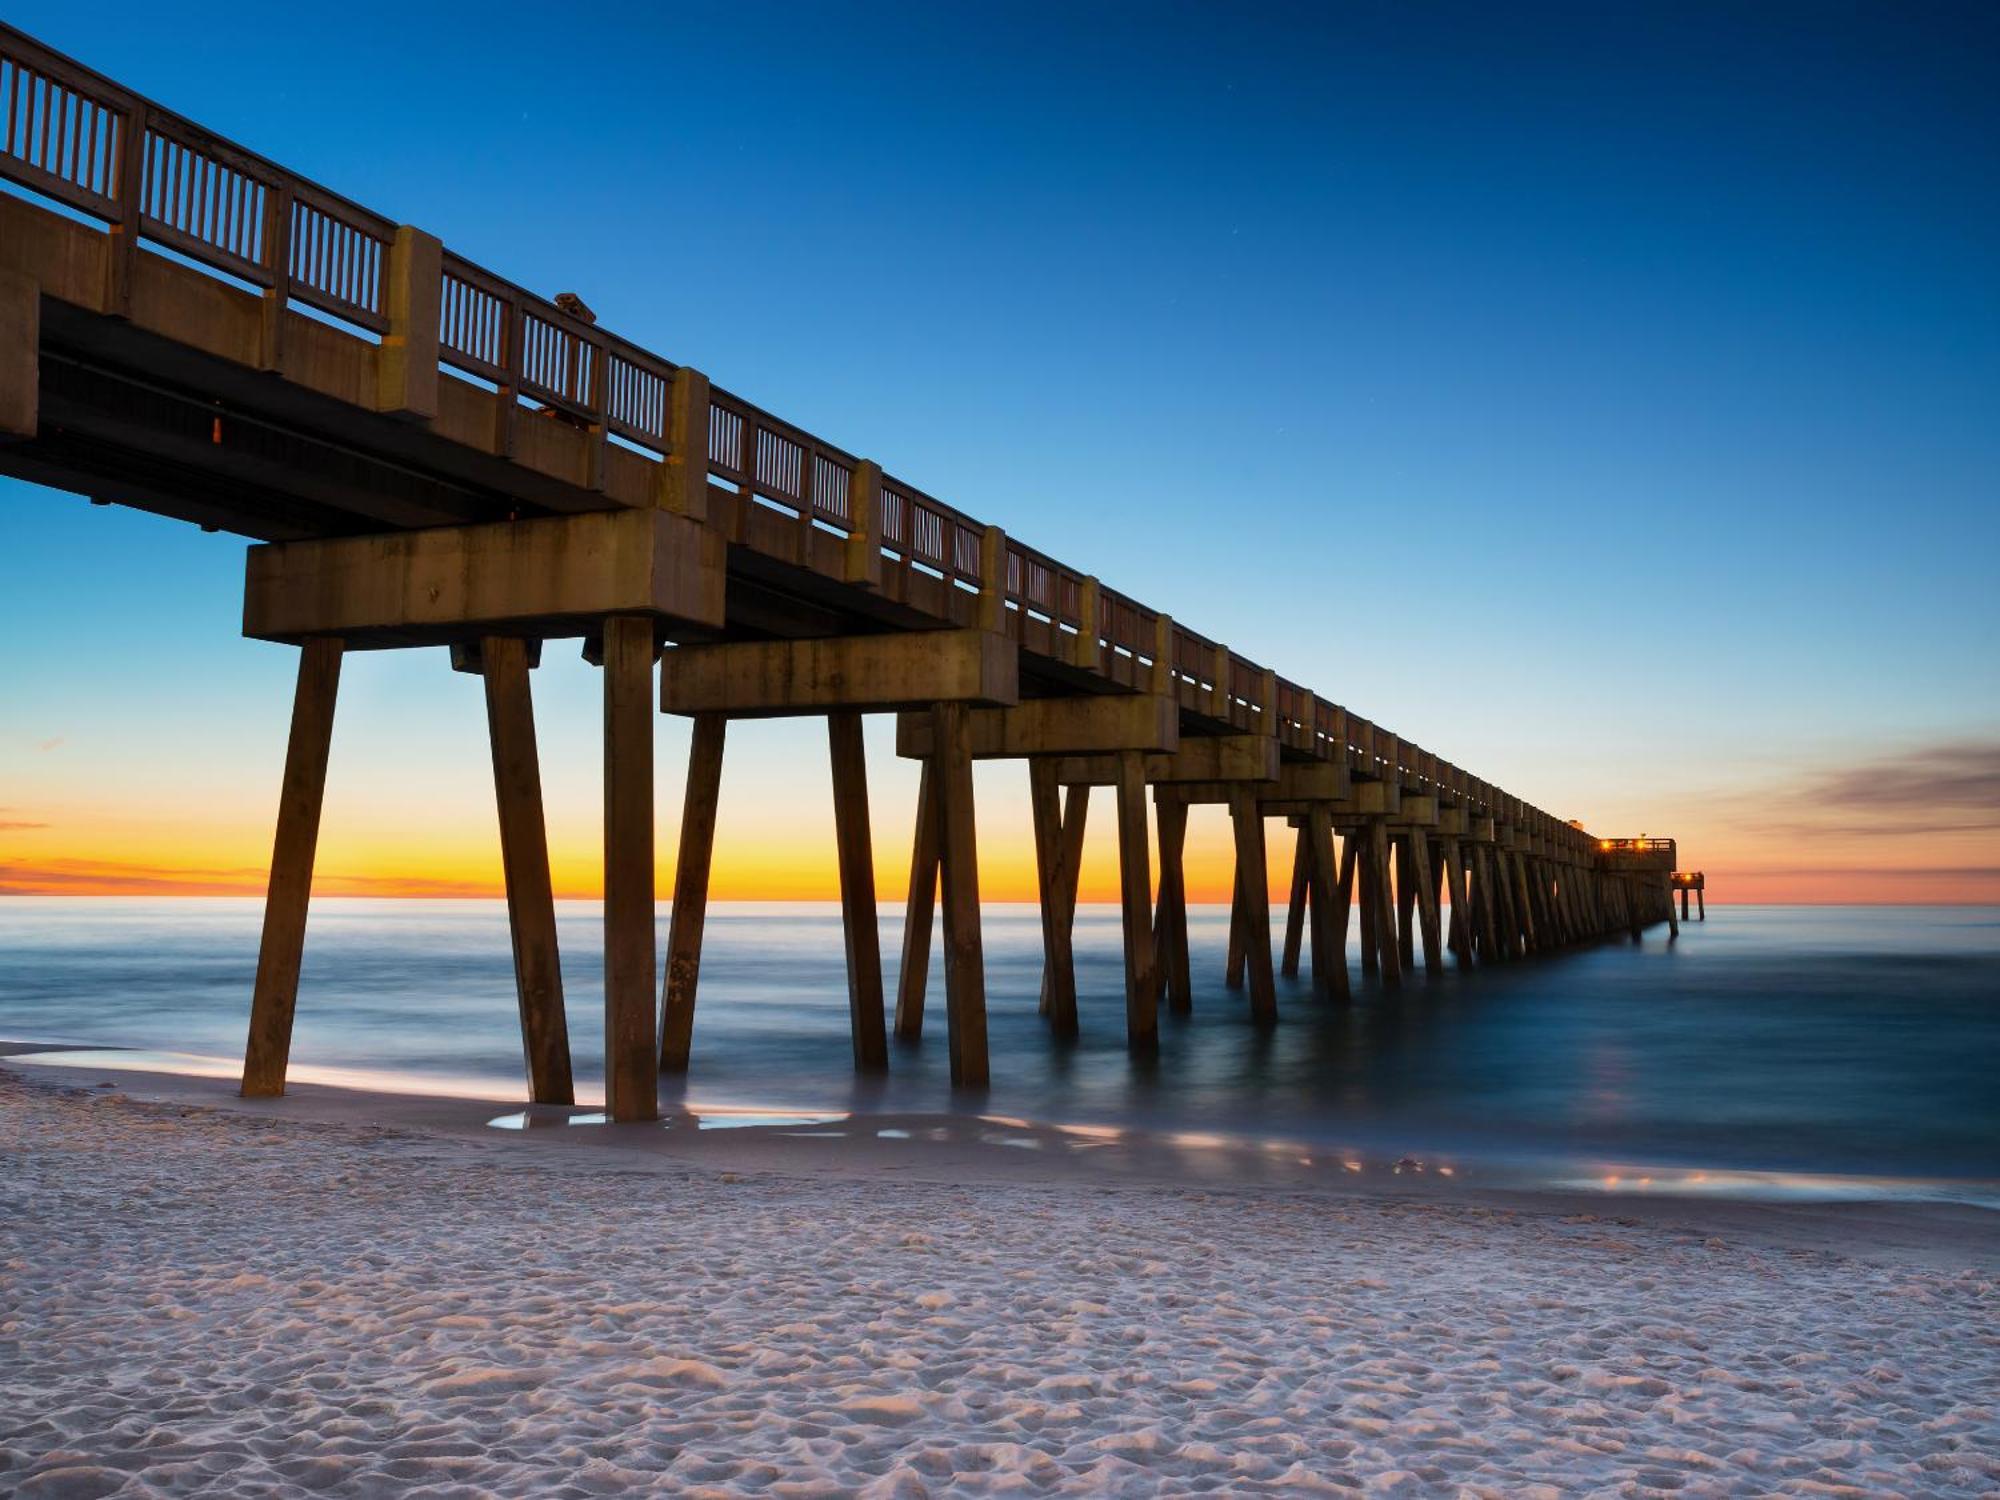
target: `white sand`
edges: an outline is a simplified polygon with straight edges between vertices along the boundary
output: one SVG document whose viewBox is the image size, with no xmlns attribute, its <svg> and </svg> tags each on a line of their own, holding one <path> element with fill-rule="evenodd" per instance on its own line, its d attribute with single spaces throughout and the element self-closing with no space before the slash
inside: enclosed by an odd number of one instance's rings
<svg viewBox="0 0 2000 1500">
<path fill-rule="evenodd" d="M 1661 1220 L 1503 1209 L 1471 1198 L 1187 1189 L 1095 1181 L 927 1183 L 861 1175 L 719 1172 L 707 1161 L 544 1149 L 527 1134 L 478 1143 L 439 1133 L 212 1111 L 29 1083 L 0 1067 L 0 1492 L 24 1497 L 126 1495 L 601 1495 L 641 1491 L 780 1494 L 1381 1492 L 1436 1495 L 1990 1494 L 2000 1490 L 2000 1325 L 1991 1270 L 1948 1270 L 1928 1259 L 1859 1259 Z"/>
</svg>

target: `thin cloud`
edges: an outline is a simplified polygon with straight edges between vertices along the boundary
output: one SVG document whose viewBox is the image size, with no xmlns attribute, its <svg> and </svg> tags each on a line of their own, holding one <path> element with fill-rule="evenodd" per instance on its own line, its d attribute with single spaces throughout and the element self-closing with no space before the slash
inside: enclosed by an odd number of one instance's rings
<svg viewBox="0 0 2000 1500">
<path fill-rule="evenodd" d="M 1928 745 L 1870 764 L 1827 773 L 1803 793 L 1824 804 L 1872 809 L 1964 810 L 1983 817 L 1980 827 L 2000 823 L 2000 741 L 1960 740 Z"/>
<path fill-rule="evenodd" d="M 49 752 L 55 750 L 65 743 L 66 736 L 56 736 L 40 741 L 36 748 L 42 752 Z"/>
<path fill-rule="evenodd" d="M 2000 739 L 1955 739 L 1923 745 L 1863 763 L 1819 771 L 1793 788 L 1755 799 L 1769 814 L 1743 820 L 1753 830 L 1797 838 L 1859 836 L 1936 836 L 2000 830 Z"/>
<path fill-rule="evenodd" d="M 1747 866 L 1734 867 L 1729 873 L 1761 878 L 1834 878 L 1876 879 L 1881 878 L 1942 879 L 1947 878 L 2000 879 L 2000 866 L 1876 866 L 1854 865 L 1783 867 Z"/>
<path fill-rule="evenodd" d="M 262 895 L 266 889 L 267 871 L 262 867 L 186 867 L 60 857 L 43 861 L 0 863 L 0 895 L 111 894 L 140 895 Z M 314 892 L 326 896 L 487 897 L 498 893 L 497 882 L 328 872 L 315 877 Z"/>
</svg>

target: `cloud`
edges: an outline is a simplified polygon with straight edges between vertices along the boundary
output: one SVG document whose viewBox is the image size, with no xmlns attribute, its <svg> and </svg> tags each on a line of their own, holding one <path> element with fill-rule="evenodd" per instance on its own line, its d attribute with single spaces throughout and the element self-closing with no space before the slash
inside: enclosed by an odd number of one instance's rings
<svg viewBox="0 0 2000 1500">
<path fill-rule="evenodd" d="M 2000 880 L 2000 866 L 1966 866 L 1824 865 L 1789 867 L 1775 867 L 1744 865 L 1723 872 L 1735 876 L 1753 876 L 1763 878 L 1922 879 Z"/>
<path fill-rule="evenodd" d="M 1793 788 L 1758 799 L 1770 816 L 1744 819 L 1747 827 L 1788 837 L 1887 836 L 1934 836 L 2000 830 L 2000 739 L 1956 739 L 1930 743 L 1858 764 L 1818 771 Z"/>
<path fill-rule="evenodd" d="M 38 750 L 44 752 L 53 751 L 65 743 L 65 736 L 56 736 L 40 741 L 37 746 Z"/>
<path fill-rule="evenodd" d="M 2000 821 L 2000 741 L 1958 740 L 1925 746 L 1869 764 L 1824 774 L 1807 793 L 1822 802 L 1876 809 L 1968 810 Z"/>
<path fill-rule="evenodd" d="M 246 892 L 262 888 L 264 871 L 256 869 L 226 869 L 185 868 L 77 858 L 55 858 L 29 863 L 0 863 L 0 894 L 191 894 L 216 894 Z"/>
<path fill-rule="evenodd" d="M 12 816 L 17 810 L 10 807 L 0 806 L 0 832 L 24 831 L 44 829 L 51 826 L 45 822 L 25 819 Z"/>
<path fill-rule="evenodd" d="M 76 858 L 55 858 L 33 862 L 0 862 L 0 895 L 263 895 L 268 874 L 263 867 L 188 867 Z M 314 893 L 321 896 L 492 897 L 501 891 L 497 881 L 468 880 L 327 872 L 315 876 Z"/>
</svg>

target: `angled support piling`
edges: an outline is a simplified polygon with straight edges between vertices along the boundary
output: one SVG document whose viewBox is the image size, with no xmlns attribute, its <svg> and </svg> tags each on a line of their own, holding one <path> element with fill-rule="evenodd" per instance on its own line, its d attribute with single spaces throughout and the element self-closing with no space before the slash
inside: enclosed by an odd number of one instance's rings
<svg viewBox="0 0 2000 1500">
<path fill-rule="evenodd" d="M 1230 787 L 1230 810 L 1235 840 L 1237 897 L 1242 913 L 1242 950 L 1246 959 L 1252 1021 L 1261 1026 L 1274 1025 L 1277 1017 L 1263 817 L 1253 785 L 1238 782 Z"/>
<path fill-rule="evenodd" d="M 1074 966 L 1071 944 L 1073 909 L 1074 872 L 1069 859 L 1055 765 L 1048 758 L 1029 759 L 1030 804 L 1037 858 L 1039 903 L 1044 953 L 1042 1008 L 1054 1035 L 1074 1038 L 1078 1030 Z"/>
<path fill-rule="evenodd" d="M 836 849 L 841 897 L 853 1056 L 858 1072 L 879 1072 L 888 1068 L 880 950 L 861 714 L 838 710 L 827 717 L 836 831 Z"/>
<path fill-rule="evenodd" d="M 1431 974 L 1441 973 L 1443 965 L 1437 885 L 1431 862 L 1428 835 L 1419 827 L 1410 831 L 1408 845 L 1412 858 L 1416 907 L 1426 971 Z"/>
<path fill-rule="evenodd" d="M 479 661 L 486 699 L 504 878 L 516 982 L 519 1018 L 530 1099 L 537 1104 L 573 1105 L 572 1060 L 567 1032 L 526 641 L 510 637 L 487 637 L 480 642 Z"/>
<path fill-rule="evenodd" d="M 1279 971 L 1284 977 L 1292 978 L 1298 975 L 1305 930 L 1310 879 L 1308 865 L 1311 858 L 1310 836 L 1306 825 L 1302 820 L 1298 827 L 1294 853 L 1282 960 Z"/>
<path fill-rule="evenodd" d="M 700 970 L 719 790 L 728 719 L 718 712 L 694 716 L 669 931 L 666 971 L 662 994 L 660 1069 L 666 1073 L 683 1073 L 688 1066 Z"/>
<path fill-rule="evenodd" d="M 922 1031 L 940 861 L 938 782 L 934 756 L 925 758 L 921 766 L 895 1014 L 895 1036 L 905 1042 L 917 1042 Z"/>
<path fill-rule="evenodd" d="M 243 1097 L 275 1097 L 284 1093 L 309 900 L 343 646 L 337 638 L 307 640 L 301 653 L 269 878 L 241 1088 Z"/>
<path fill-rule="evenodd" d="M 1306 868 L 1310 887 L 1309 902 L 1312 917 L 1313 973 L 1315 990 L 1322 998 L 1349 999 L 1350 989 L 1345 954 L 1345 924 L 1338 884 L 1330 810 L 1323 804 L 1310 805 L 1302 831 L 1306 836 Z"/>
<path fill-rule="evenodd" d="M 1185 1015 L 1192 1007 L 1184 854 L 1188 812 L 1186 803 L 1157 797 L 1155 809 L 1160 865 L 1158 900 L 1155 918 L 1155 962 L 1159 988 L 1170 1010 Z"/>
</svg>

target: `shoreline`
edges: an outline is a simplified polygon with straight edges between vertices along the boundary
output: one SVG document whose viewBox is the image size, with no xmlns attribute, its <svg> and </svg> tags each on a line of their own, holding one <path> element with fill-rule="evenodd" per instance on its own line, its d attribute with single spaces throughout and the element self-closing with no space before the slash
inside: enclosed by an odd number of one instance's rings
<svg viewBox="0 0 2000 1500">
<path fill-rule="evenodd" d="M 1383 1199 L 1473 1206 L 1526 1214 L 1573 1215 L 1702 1235 L 1728 1234 L 1774 1251 L 1811 1250 L 1936 1269 L 2000 1271 L 2000 1210 L 1975 1201 L 1891 1191 L 1826 1193 L 1733 1190 L 1729 1177 L 1801 1179 L 1804 1174 L 1693 1173 L 1722 1183 L 1697 1193 L 1640 1177 L 1558 1184 L 1489 1164 L 1338 1150 L 1300 1141 L 1263 1141 L 1203 1131 L 1163 1132 L 969 1112 L 846 1112 L 730 1104 L 664 1109 L 660 1122 L 612 1126 L 594 1109 L 526 1105 L 517 1097 L 431 1094 L 298 1082 L 279 1100 L 246 1100 L 235 1092 L 235 1078 L 35 1061 L 36 1053 L 76 1050 L 0 1043 L 0 1070 L 35 1087 L 261 1121 L 388 1130 L 455 1144 L 490 1165 L 572 1163 L 580 1170 L 761 1174 L 772 1178 L 1165 1193 L 1185 1189 L 1309 1200 Z M 1869 1179 L 1833 1179 L 1865 1187 Z"/>
</svg>

